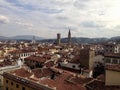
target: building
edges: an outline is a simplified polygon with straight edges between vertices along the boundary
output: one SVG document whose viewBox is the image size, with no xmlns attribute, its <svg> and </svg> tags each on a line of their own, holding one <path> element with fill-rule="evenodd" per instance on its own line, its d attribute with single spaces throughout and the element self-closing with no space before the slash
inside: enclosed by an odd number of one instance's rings
<svg viewBox="0 0 120 90">
<path fill-rule="evenodd" d="M 104 53 L 120 53 L 120 44 L 111 43 L 109 44 L 104 45 Z"/>
<path fill-rule="evenodd" d="M 32 43 L 35 44 L 36 43 L 35 38 L 35 36 L 33 36 Z"/>
<path fill-rule="evenodd" d="M 9 56 L 10 59 L 16 57 L 21 58 L 19 59 L 25 60 L 23 59 L 32 55 L 35 55 L 36 51 L 34 50 L 26 49 L 28 50 L 24 49 L 21 49 L 23 50 L 16 50 L 9 52 L 8 56 Z"/>
<path fill-rule="evenodd" d="M 80 63 L 82 67 L 85 67 L 89 69 L 89 70 L 93 70 L 94 58 L 95 54 L 94 50 L 86 49 L 81 49 L 80 52 Z"/>
<path fill-rule="evenodd" d="M 113 54 L 105 54 L 104 56 L 104 60 L 105 64 L 120 64 L 120 53 L 115 53 L 117 54 L 113 53 L 115 54 L 111 53 Z"/>
<path fill-rule="evenodd" d="M 85 86 L 84 88 L 84 84 L 85 84 L 90 81 L 93 79 L 91 78 L 87 78 L 83 76 L 76 75 L 76 74 L 61 70 L 61 69 L 54 68 L 50 68 L 40 69 L 40 68 L 32 70 L 28 70 L 21 68 L 21 69 L 10 72 L 5 73 L 3 74 L 4 78 L 4 90 L 86 90 Z"/>
<path fill-rule="evenodd" d="M 71 45 L 71 32 L 69 28 L 68 37 L 68 45 Z"/>
<path fill-rule="evenodd" d="M 57 45 L 60 45 L 61 43 L 61 34 L 59 32 L 57 35 Z"/>
<path fill-rule="evenodd" d="M 0 65 L 0 90 L 3 90 L 3 78 L 2 74 L 5 72 L 14 70 L 19 69 L 20 69 L 20 66 L 18 65 L 10 65 L 13 63 L 6 61 L 8 62 L 1 62 Z"/>
<path fill-rule="evenodd" d="M 94 56 L 95 54 L 93 50 L 87 49 L 82 49 L 81 51 L 80 49 L 80 54 L 71 56 L 73 57 L 73 58 L 70 59 L 70 58 L 67 59 L 67 58 L 62 61 L 59 62 L 58 67 L 65 69 L 70 71 L 79 73 L 80 74 L 84 75 L 88 77 L 92 77 L 92 73 L 94 62 Z M 69 56 L 70 57 L 69 55 L 68 58 Z"/>
<path fill-rule="evenodd" d="M 31 69 L 38 68 L 42 68 L 46 62 L 52 61 L 51 60 L 51 55 L 45 55 L 41 54 L 39 55 L 33 55 L 28 57 L 23 60 L 25 60 L 25 64 L 31 68 Z"/>
<path fill-rule="evenodd" d="M 116 53 L 112 54 L 106 54 L 104 55 L 105 67 L 105 85 L 110 85 L 114 86 L 118 85 L 119 87 L 120 83 L 120 76 L 119 78 L 120 74 L 120 53 Z"/>
<path fill-rule="evenodd" d="M 106 65 L 106 69 L 105 78 L 105 85 L 110 86 L 110 85 L 113 86 L 120 86 L 120 65 L 119 64 L 117 65 Z"/>
</svg>

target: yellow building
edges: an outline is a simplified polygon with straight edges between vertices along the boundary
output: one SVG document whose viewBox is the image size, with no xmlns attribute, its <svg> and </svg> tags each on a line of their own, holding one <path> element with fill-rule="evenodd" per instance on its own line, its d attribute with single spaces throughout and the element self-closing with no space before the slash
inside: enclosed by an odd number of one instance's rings
<svg viewBox="0 0 120 90">
<path fill-rule="evenodd" d="M 105 84 L 108 85 L 120 85 L 120 65 L 107 65 L 106 68 L 105 80 Z"/>
<path fill-rule="evenodd" d="M 3 77 L 4 75 L 4 90 L 55 90 L 51 88 L 50 88 L 39 83 L 38 84 L 36 80 L 36 83 L 35 80 L 31 80 L 26 78 L 23 78 L 19 76 L 14 75 L 10 73 L 4 72 Z"/>
<path fill-rule="evenodd" d="M 24 67 L 24 68 L 19 69 L 14 71 L 8 72 L 4 72 L 3 76 L 4 78 L 4 90 L 86 90 L 86 89 L 83 85 L 88 82 L 92 80 L 92 78 L 88 78 L 84 77 L 84 78 L 74 73 L 71 73 L 67 71 L 64 71 L 60 69 L 54 67 L 48 68 L 44 68 L 40 69 L 42 68 L 32 69 L 33 70 L 29 69 L 28 69 Z M 80 82 L 77 80 L 80 79 Z"/>
</svg>

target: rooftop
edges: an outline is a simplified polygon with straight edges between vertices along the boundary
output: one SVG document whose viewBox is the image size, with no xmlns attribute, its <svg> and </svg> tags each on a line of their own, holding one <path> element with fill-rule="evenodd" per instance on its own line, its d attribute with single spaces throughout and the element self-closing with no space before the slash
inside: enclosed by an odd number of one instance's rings
<svg viewBox="0 0 120 90">
<path fill-rule="evenodd" d="M 87 78 L 83 76 L 77 75 L 73 73 L 67 72 L 69 71 L 64 71 L 60 69 L 56 68 L 47 68 L 41 69 L 39 68 L 31 70 L 30 69 L 20 68 L 22 69 L 12 71 L 7 73 L 4 73 L 4 76 L 10 79 L 12 79 L 17 82 L 20 83 L 24 84 L 35 89 L 39 90 L 38 87 L 43 89 L 39 89 L 41 90 L 46 90 L 42 88 L 44 87 L 46 88 L 50 88 L 47 90 L 55 90 L 53 89 L 60 90 L 86 90 L 86 87 L 85 89 L 84 84 L 90 81 L 91 80 L 93 79 L 91 78 Z M 51 78 L 51 75 L 52 77 L 54 73 L 54 78 Z"/>
<path fill-rule="evenodd" d="M 86 86 L 88 90 L 120 90 L 120 86 L 105 86 L 105 82 L 104 82 L 100 80 L 95 79 L 91 81 L 90 81 Z"/>
<path fill-rule="evenodd" d="M 106 65 L 106 69 L 109 70 L 116 71 L 120 72 L 120 64 L 115 65 L 117 64 L 114 65 L 114 64 L 110 65 Z"/>
<path fill-rule="evenodd" d="M 120 58 L 120 53 L 108 53 L 103 56 L 108 57 Z"/>
<path fill-rule="evenodd" d="M 12 65 L 12 62 L 10 61 L 2 61 L 4 62 L 0 62 L 0 67 L 3 67 L 7 66 Z"/>
</svg>

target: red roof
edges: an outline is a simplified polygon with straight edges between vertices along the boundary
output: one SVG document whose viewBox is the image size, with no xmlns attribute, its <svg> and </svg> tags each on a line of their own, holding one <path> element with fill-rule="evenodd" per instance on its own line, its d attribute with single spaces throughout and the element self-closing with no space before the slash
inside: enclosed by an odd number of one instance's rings
<svg viewBox="0 0 120 90">
<path fill-rule="evenodd" d="M 45 61 L 46 63 L 46 58 L 38 56 L 32 55 L 34 56 L 30 56 L 26 58 L 25 57 L 25 61 L 30 61 L 28 60 L 33 61 L 44 63 Z"/>
<path fill-rule="evenodd" d="M 27 70 L 26 70 L 23 68 L 13 71 L 10 72 L 12 73 L 19 76 L 24 77 L 29 77 L 33 74 L 31 73 Z"/>
<path fill-rule="evenodd" d="M 88 90 L 120 90 L 120 86 L 105 86 L 105 82 L 95 79 L 94 80 L 89 82 L 86 86 Z"/>
<path fill-rule="evenodd" d="M 53 80 L 51 79 L 47 79 L 47 78 L 43 80 L 40 81 L 40 83 L 45 84 L 51 87 L 56 87 L 57 90 L 86 90 L 85 87 L 80 84 L 75 84 L 68 81 L 67 80 L 70 75 L 71 77 L 71 75 L 65 72 L 63 73 L 58 76 Z"/>
<path fill-rule="evenodd" d="M 103 56 L 107 57 L 111 57 L 120 58 L 120 53 L 108 53 Z"/>
<path fill-rule="evenodd" d="M 50 76 L 54 73 L 48 68 L 42 68 L 44 69 L 40 68 L 36 68 L 38 69 L 33 69 L 32 72 L 34 73 L 35 77 L 39 78 L 49 76 Z"/>
<path fill-rule="evenodd" d="M 110 65 L 106 65 L 106 69 L 109 70 L 117 71 L 120 72 L 120 64 L 115 65 L 117 64 L 114 64 Z"/>
</svg>

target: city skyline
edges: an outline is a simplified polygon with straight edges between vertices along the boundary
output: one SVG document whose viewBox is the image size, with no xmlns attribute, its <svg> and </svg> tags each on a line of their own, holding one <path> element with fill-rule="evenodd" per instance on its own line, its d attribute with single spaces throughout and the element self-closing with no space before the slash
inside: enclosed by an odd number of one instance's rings
<svg viewBox="0 0 120 90">
<path fill-rule="evenodd" d="M 72 35 L 72 37 L 89 37 L 93 38 L 100 37 L 108 37 L 120 36 L 120 20 L 119 22 L 120 16 L 120 11 L 119 13 L 120 5 L 119 7 L 120 1 L 118 0 L 114 0 L 116 1 L 110 0 L 103 0 L 99 1 L 91 0 L 62 0 L 64 1 L 58 0 L 32 0 L 34 1 L 26 0 L 0 0 L 0 36 L 7 36 L 26 35 L 34 35 L 42 37 L 52 38 L 56 38 L 56 33 L 61 33 L 62 37 L 66 37 L 69 30 L 70 28 Z"/>
</svg>

